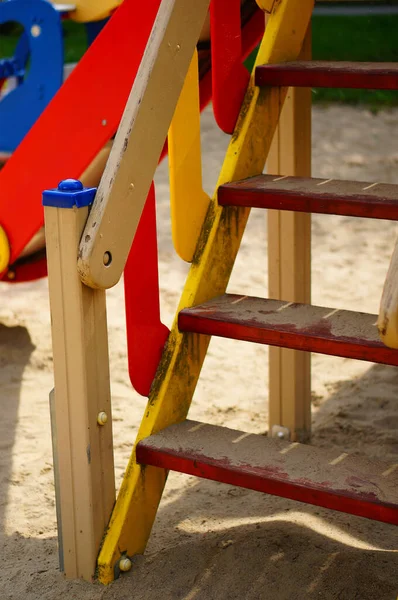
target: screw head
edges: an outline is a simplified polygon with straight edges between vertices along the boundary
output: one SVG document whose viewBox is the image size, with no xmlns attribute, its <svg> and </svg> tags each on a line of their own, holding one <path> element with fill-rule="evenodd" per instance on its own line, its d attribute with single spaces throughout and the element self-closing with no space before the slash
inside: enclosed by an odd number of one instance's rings
<svg viewBox="0 0 398 600">
<path fill-rule="evenodd" d="M 104 254 L 103 258 L 103 262 L 105 266 L 109 266 L 111 264 L 112 260 L 112 256 L 110 252 L 108 251 L 107 250 Z"/>
<path fill-rule="evenodd" d="M 68 179 L 61 181 L 58 186 L 58 190 L 61 191 L 69 192 L 74 191 L 79 191 L 83 190 L 83 185 L 81 181 L 73 179 Z"/>
<path fill-rule="evenodd" d="M 36 24 L 31 27 L 31 33 L 32 37 L 36 38 L 40 36 L 42 31 L 40 25 L 39 25 Z"/>
<path fill-rule="evenodd" d="M 103 411 L 99 413 L 97 417 L 97 423 L 102 426 L 106 424 L 108 420 L 108 416 L 107 416 L 106 412 Z"/>
<path fill-rule="evenodd" d="M 127 557 L 125 556 L 120 559 L 119 564 L 120 571 L 125 572 L 126 572 L 130 571 L 132 567 L 132 563 L 130 559 Z"/>
</svg>

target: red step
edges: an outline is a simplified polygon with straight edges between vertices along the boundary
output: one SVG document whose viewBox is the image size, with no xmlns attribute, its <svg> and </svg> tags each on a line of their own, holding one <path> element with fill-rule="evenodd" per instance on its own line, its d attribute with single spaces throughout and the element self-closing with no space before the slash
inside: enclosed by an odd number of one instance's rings
<svg viewBox="0 0 398 600">
<path fill-rule="evenodd" d="M 358 182 L 327 179 L 305 178 L 274 175 L 260 175 L 248 179 L 227 184 L 219 187 L 218 192 L 218 201 L 220 205 L 253 207 L 260 208 L 295 211 L 311 213 L 331 214 L 382 219 L 398 220 L 398 186 L 391 184 Z"/>
<path fill-rule="evenodd" d="M 181 331 L 212 335 L 282 347 L 398 366 L 398 351 L 387 347 L 380 341 L 376 324 L 377 316 L 369 314 L 266 299 L 237 295 L 225 294 L 201 305 L 183 310 L 179 313 L 178 322 Z"/>
<path fill-rule="evenodd" d="M 319 449 L 308 445 L 286 442 L 216 426 L 187 420 L 164 430 L 139 442 L 135 451 L 138 463 L 159 467 L 254 490 L 388 523 L 398 525 L 398 466 L 349 455 L 340 451 Z"/>
<path fill-rule="evenodd" d="M 278 64 L 268 64 L 257 67 L 255 77 L 256 86 L 278 86 L 343 88 L 362 89 L 377 89 L 398 90 L 398 63 L 386 62 L 356 62 L 334 61 L 298 61 Z"/>
</svg>

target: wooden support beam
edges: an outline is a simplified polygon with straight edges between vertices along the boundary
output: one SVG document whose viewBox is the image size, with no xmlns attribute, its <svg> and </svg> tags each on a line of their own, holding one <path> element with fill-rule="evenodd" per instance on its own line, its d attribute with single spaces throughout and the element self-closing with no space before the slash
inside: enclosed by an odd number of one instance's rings
<svg viewBox="0 0 398 600">
<path fill-rule="evenodd" d="M 88 215 L 88 207 L 59 208 L 46 205 L 45 210 L 46 236 L 53 347 L 55 390 L 55 423 L 57 443 L 55 449 L 55 460 L 58 465 L 59 500 L 64 566 L 64 572 L 68 578 L 83 578 L 90 581 L 94 576 L 98 551 L 115 499 L 115 492 L 108 348 L 105 291 L 88 288 L 82 284 L 76 269 L 76 260 L 79 242 Z"/>
<path fill-rule="evenodd" d="M 78 267 L 82 280 L 91 287 L 104 289 L 114 286 L 121 277 L 167 134 L 184 82 L 199 37 L 208 11 L 210 0 L 162 0 L 141 64 L 139 69 L 102 180 L 80 244 Z"/>
<path fill-rule="evenodd" d="M 269 298 L 310 304 L 311 296 L 311 218 L 310 214 L 268 210 L 268 268 Z M 311 386 L 310 355 L 305 353 L 282 348 L 269 348 L 269 431 L 276 425 L 289 429 L 291 440 L 306 441 L 310 437 L 311 421 Z M 288 93 L 267 162 L 267 172 L 288 175 L 311 176 L 311 89 L 289 88 Z M 303 61 L 311 58 L 311 33 L 309 27 L 300 57 Z"/>
</svg>

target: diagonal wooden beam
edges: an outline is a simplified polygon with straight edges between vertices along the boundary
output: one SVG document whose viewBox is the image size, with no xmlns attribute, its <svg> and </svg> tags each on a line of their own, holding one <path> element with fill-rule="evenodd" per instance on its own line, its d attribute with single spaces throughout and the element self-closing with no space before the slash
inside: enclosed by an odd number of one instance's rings
<svg viewBox="0 0 398 600">
<path fill-rule="evenodd" d="M 188 69 L 208 11 L 210 0 L 162 0 L 154 25 L 113 146 L 112 151 L 83 234 L 79 252 L 78 269 L 83 282 L 90 287 L 103 289 L 113 287 L 121 277 L 167 134 Z"/>
</svg>

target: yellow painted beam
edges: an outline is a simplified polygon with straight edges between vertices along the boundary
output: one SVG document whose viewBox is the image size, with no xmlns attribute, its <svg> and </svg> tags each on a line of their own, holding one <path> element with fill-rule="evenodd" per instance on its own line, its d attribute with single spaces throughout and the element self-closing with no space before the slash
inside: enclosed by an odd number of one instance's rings
<svg viewBox="0 0 398 600">
<path fill-rule="evenodd" d="M 122 554 L 130 556 L 144 551 L 155 517 L 166 479 L 167 473 L 162 469 L 136 464 L 133 450 L 98 560 L 98 578 L 103 583 L 109 583 L 114 577 L 114 568 Z M 185 420 L 206 353 L 210 337 L 179 332 L 176 320 L 165 348 L 141 426 L 138 434 L 137 441 L 174 423 Z M 200 303 L 225 292 L 249 214 L 249 209 L 232 207 L 220 208 L 215 195 L 209 208 L 178 310 Z M 229 181 L 242 179 L 262 173 L 286 94 L 287 90 L 283 88 L 256 88 L 252 76 L 236 128 L 231 140 L 217 186 Z M 280 0 L 269 19 L 265 37 L 260 47 L 256 64 L 295 60 L 299 55 L 313 8 L 313 0 Z"/>
<path fill-rule="evenodd" d="M 275 0 L 256 0 L 257 3 L 260 8 L 266 12 L 269 13 L 271 12 L 274 4 Z"/>
<path fill-rule="evenodd" d="M 183 260 L 191 262 L 210 201 L 209 196 L 203 191 L 202 179 L 200 124 L 199 75 L 197 49 L 194 53 L 174 115 L 169 131 L 168 138 L 171 213 L 173 241 L 176 251 Z"/>
<path fill-rule="evenodd" d="M 397 241 L 392 255 L 390 264 L 384 285 L 381 301 L 378 322 L 378 328 L 381 339 L 386 346 L 393 348 L 398 349 L 398 241 Z"/>
</svg>

